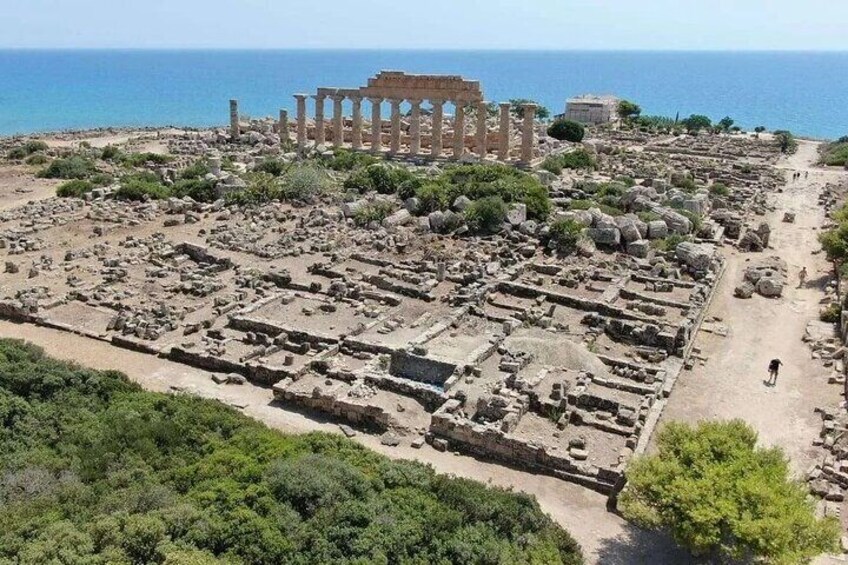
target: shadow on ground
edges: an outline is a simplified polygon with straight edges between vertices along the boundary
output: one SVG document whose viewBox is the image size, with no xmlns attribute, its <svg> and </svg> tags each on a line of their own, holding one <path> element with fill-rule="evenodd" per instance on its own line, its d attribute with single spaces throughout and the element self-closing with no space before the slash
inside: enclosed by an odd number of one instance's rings
<svg viewBox="0 0 848 565">
<path fill-rule="evenodd" d="M 622 535 L 602 541 L 597 551 L 597 558 L 595 562 L 601 565 L 679 565 L 696 564 L 700 562 L 685 551 L 679 548 L 670 537 L 664 534 L 640 529 L 630 524 L 626 524 Z"/>
</svg>

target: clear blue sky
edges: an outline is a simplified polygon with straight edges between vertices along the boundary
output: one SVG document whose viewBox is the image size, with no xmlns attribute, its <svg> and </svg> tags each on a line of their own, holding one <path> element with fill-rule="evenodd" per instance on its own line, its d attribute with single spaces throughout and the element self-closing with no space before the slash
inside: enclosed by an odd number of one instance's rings
<svg viewBox="0 0 848 565">
<path fill-rule="evenodd" d="M 797 50 L 848 50 L 848 2 L 841 0 L 427 0 L 412 2 L 401 0 L 113 0 L 0 0 L 3 32 L 0 36 L 0 48 L 297 48 L 524 49 Z"/>
</svg>

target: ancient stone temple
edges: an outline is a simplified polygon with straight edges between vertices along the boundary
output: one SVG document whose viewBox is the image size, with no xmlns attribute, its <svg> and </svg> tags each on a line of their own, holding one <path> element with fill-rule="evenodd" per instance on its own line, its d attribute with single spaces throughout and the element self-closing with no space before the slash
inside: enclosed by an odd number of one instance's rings
<svg viewBox="0 0 848 565">
<path fill-rule="evenodd" d="M 396 71 L 382 71 L 360 88 L 319 88 L 315 95 L 296 94 L 296 141 L 299 150 L 304 151 L 311 141 L 316 145 L 327 144 L 391 156 L 436 159 L 460 159 L 472 155 L 480 159 L 488 158 L 528 165 L 533 160 L 535 106 L 529 103 L 523 110 L 518 124 L 513 124 L 509 103 L 500 104 L 490 121 L 490 104 L 485 101 L 478 81 L 470 81 L 454 75 L 414 75 Z M 311 125 L 307 115 L 307 101 L 310 97 L 314 100 L 314 120 Z M 362 101 L 370 104 L 370 119 L 367 125 L 363 117 Z M 446 104 L 453 105 L 453 119 L 446 119 L 445 108 Z M 383 119 L 384 104 L 389 106 L 388 125 Z M 344 103 L 350 106 L 350 115 L 346 115 Z M 410 109 L 402 113 L 402 104 Z"/>
</svg>

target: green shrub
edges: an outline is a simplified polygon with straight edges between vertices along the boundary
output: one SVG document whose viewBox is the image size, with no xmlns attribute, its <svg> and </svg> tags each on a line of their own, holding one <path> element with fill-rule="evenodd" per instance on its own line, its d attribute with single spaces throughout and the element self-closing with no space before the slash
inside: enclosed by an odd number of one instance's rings
<svg viewBox="0 0 848 565">
<path fill-rule="evenodd" d="M 254 169 L 257 172 L 267 173 L 277 177 L 281 176 L 285 171 L 288 165 L 279 159 L 267 158 L 256 165 Z"/>
<path fill-rule="evenodd" d="M 357 210 L 354 215 L 354 220 L 357 225 L 366 226 L 372 222 L 381 223 L 387 217 L 393 213 L 396 209 L 395 204 L 389 201 L 383 200 L 375 200 L 364 205 Z"/>
<path fill-rule="evenodd" d="M 110 145 L 106 145 L 101 151 L 100 158 L 105 161 L 119 161 L 123 159 L 123 154 L 120 149 L 116 146 Z"/>
<path fill-rule="evenodd" d="M 513 116 L 522 120 L 524 116 L 523 105 L 531 103 L 537 105 L 534 118 L 540 120 L 547 120 L 550 116 L 550 110 L 546 107 L 532 100 L 524 98 L 519 98 L 515 99 L 510 99 L 510 111 Z"/>
<path fill-rule="evenodd" d="M 488 196 L 472 202 L 465 211 L 465 216 L 466 222 L 469 228 L 473 233 L 484 234 L 492 234 L 499 231 L 507 216 L 507 206 L 501 198 L 496 196 Z"/>
<path fill-rule="evenodd" d="M 290 168 L 281 178 L 280 195 L 280 199 L 290 201 L 307 202 L 324 191 L 327 181 L 325 172 L 312 165 L 301 165 Z"/>
<path fill-rule="evenodd" d="M 416 190 L 415 195 L 420 200 L 420 213 L 425 214 L 444 209 L 450 206 L 447 187 L 442 183 L 433 181 L 426 182 Z"/>
<path fill-rule="evenodd" d="M 577 142 L 581 142 L 585 135 L 585 128 L 580 123 L 564 119 L 556 119 L 549 127 L 547 131 L 549 136 L 561 141 Z"/>
<path fill-rule="evenodd" d="M 211 172 L 208 162 L 203 159 L 197 161 L 193 164 L 180 172 L 180 179 L 190 180 L 201 179 Z"/>
<path fill-rule="evenodd" d="M 152 181 L 139 176 L 129 176 L 122 179 L 120 186 L 115 195 L 119 199 L 123 200 L 136 201 L 165 199 L 172 196 L 170 189 L 157 181 Z"/>
<path fill-rule="evenodd" d="M 820 311 L 820 320 L 827 323 L 839 323 L 841 318 L 841 307 L 837 302 L 828 306 Z"/>
<path fill-rule="evenodd" d="M 671 234 L 663 239 L 652 240 L 651 245 L 658 250 L 664 252 L 674 251 L 679 244 L 690 239 L 689 238 L 678 234 Z"/>
<path fill-rule="evenodd" d="M 41 153 L 36 153 L 29 156 L 25 161 L 26 164 L 32 166 L 43 165 L 49 162 L 50 158 Z"/>
<path fill-rule="evenodd" d="M 252 205 L 263 204 L 280 198 L 281 192 L 281 184 L 279 179 L 268 173 L 262 172 L 252 172 L 246 176 L 247 188 L 236 192 L 231 192 L 226 195 L 225 199 L 229 204 Z"/>
<path fill-rule="evenodd" d="M 597 206 L 597 203 L 595 201 L 587 199 L 574 199 L 569 202 L 568 207 L 569 210 L 587 210 Z"/>
<path fill-rule="evenodd" d="M 797 141 L 791 132 L 784 130 L 778 130 L 774 132 L 775 139 L 781 152 L 787 154 L 792 154 L 796 152 L 798 146 Z"/>
<path fill-rule="evenodd" d="M 181 179 L 174 183 L 170 191 L 172 196 L 180 198 L 189 197 L 198 202 L 203 202 L 210 203 L 216 200 L 215 182 L 202 179 Z"/>
<path fill-rule="evenodd" d="M 350 171 L 366 167 L 379 162 L 379 159 L 370 154 L 343 149 L 336 149 L 333 153 L 332 157 L 323 157 L 322 162 L 327 168 L 338 171 Z"/>
<path fill-rule="evenodd" d="M 20 147 L 15 147 L 9 150 L 6 157 L 10 160 L 21 160 L 25 159 L 28 155 L 25 148 L 22 146 L 18 146 Z"/>
<path fill-rule="evenodd" d="M 39 152 L 47 151 L 50 148 L 46 142 L 39 140 L 30 140 L 24 144 L 24 148 L 27 154 L 30 155 Z"/>
<path fill-rule="evenodd" d="M 580 239 L 583 228 L 581 224 L 570 219 L 563 219 L 553 222 L 550 226 L 550 237 L 554 244 L 556 250 L 563 254 L 570 254 L 575 250 Z"/>
<path fill-rule="evenodd" d="M 92 190 L 94 186 L 90 181 L 77 179 L 62 183 L 57 189 L 57 196 L 62 197 L 71 197 L 82 198 L 84 195 Z"/>
<path fill-rule="evenodd" d="M 413 174 L 405 168 L 392 166 L 381 163 L 376 163 L 355 171 L 343 183 L 344 188 L 357 190 L 361 193 L 375 191 L 381 194 L 395 194 L 402 184 L 414 178 Z"/>
<path fill-rule="evenodd" d="M 581 148 L 574 151 L 546 157 L 542 164 L 542 168 L 558 175 L 565 169 L 579 170 L 584 169 L 594 169 L 597 165 L 596 159 L 584 149 Z"/>
<path fill-rule="evenodd" d="M 547 219 L 552 209 L 552 205 L 547 188 L 541 185 L 537 185 L 528 188 L 523 200 L 524 205 L 525 203 L 528 218 L 536 220 L 543 221 Z"/>
<path fill-rule="evenodd" d="M 710 556 L 712 562 L 781 563 L 804 563 L 824 552 L 833 551 L 839 543 L 839 524 L 832 518 L 820 520 L 815 517 L 814 503 L 808 499 L 809 487 L 792 479 L 787 458 L 779 448 L 762 448 L 757 446 L 757 433 L 740 419 L 728 422 L 707 422 L 694 426 L 673 422 L 666 425 L 658 435 L 656 454 L 635 459 L 627 470 L 627 488 L 619 498 L 619 508 L 626 517 L 644 527 L 670 532 L 676 542 L 698 556 Z"/>
<path fill-rule="evenodd" d="M 636 214 L 638 218 L 642 221 L 646 223 L 653 221 L 661 220 L 663 218 L 658 214 L 651 211 L 641 211 Z"/>
<path fill-rule="evenodd" d="M 108 186 L 114 181 L 113 177 L 109 173 L 98 172 L 93 174 L 87 179 L 92 185 L 97 186 Z"/>
<path fill-rule="evenodd" d="M 730 195 L 730 190 L 727 186 L 722 183 L 715 183 L 710 186 L 709 191 L 711 195 L 717 196 L 721 196 L 725 197 Z"/>
<path fill-rule="evenodd" d="M 173 161 L 175 159 L 171 156 L 157 153 L 147 152 L 143 152 L 141 153 L 131 153 L 123 155 L 122 154 L 121 161 L 124 165 L 131 167 L 140 167 L 149 164 L 160 165 L 164 165 Z"/>
<path fill-rule="evenodd" d="M 72 156 L 68 158 L 56 159 L 36 175 L 41 178 L 62 179 L 84 179 L 96 172 L 96 167 L 92 161 L 80 156 Z"/>
<path fill-rule="evenodd" d="M 825 165 L 830 166 L 845 166 L 848 161 L 848 142 L 838 142 L 824 146 L 822 157 L 820 162 Z"/>
</svg>

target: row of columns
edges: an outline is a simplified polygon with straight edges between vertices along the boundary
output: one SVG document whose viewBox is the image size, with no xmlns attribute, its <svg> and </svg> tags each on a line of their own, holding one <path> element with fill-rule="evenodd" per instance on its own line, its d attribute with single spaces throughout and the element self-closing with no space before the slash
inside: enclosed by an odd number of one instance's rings
<svg viewBox="0 0 848 565">
<path fill-rule="evenodd" d="M 536 104 L 523 104 L 523 114 L 521 152 L 520 162 L 529 164 L 532 158 Z M 429 157 L 438 158 L 443 154 L 443 139 L 442 130 L 445 100 L 431 99 L 432 117 L 431 147 Z M 510 103 L 500 103 L 499 108 L 499 134 L 496 152 L 500 160 L 507 161 L 510 155 Z M 383 152 L 381 108 L 384 98 L 367 98 L 371 105 L 371 122 L 370 151 L 375 154 Z M 473 149 L 483 159 L 488 154 L 487 102 L 477 102 L 477 120 Z M 399 154 L 401 142 L 401 99 L 390 99 L 390 141 L 388 151 L 390 155 Z M 407 100 L 411 104 L 409 153 L 416 156 L 421 153 L 421 100 Z M 333 105 L 332 128 L 332 145 L 338 148 L 344 144 L 344 120 L 342 103 L 348 97 L 341 95 L 330 95 Z M 349 96 L 352 103 L 352 120 L 351 145 L 354 150 L 362 150 L 363 143 L 362 96 Z M 463 104 L 455 102 L 454 133 L 452 155 L 458 159 L 463 155 L 465 148 L 465 109 Z M 300 151 L 305 150 L 308 143 L 306 101 L 309 95 L 296 93 L 297 124 L 296 129 L 297 146 Z M 325 95 L 310 96 L 315 99 L 315 145 L 326 144 L 325 115 Z M 280 135 L 288 138 L 288 124 L 283 125 L 283 115 L 281 110 Z"/>
</svg>

